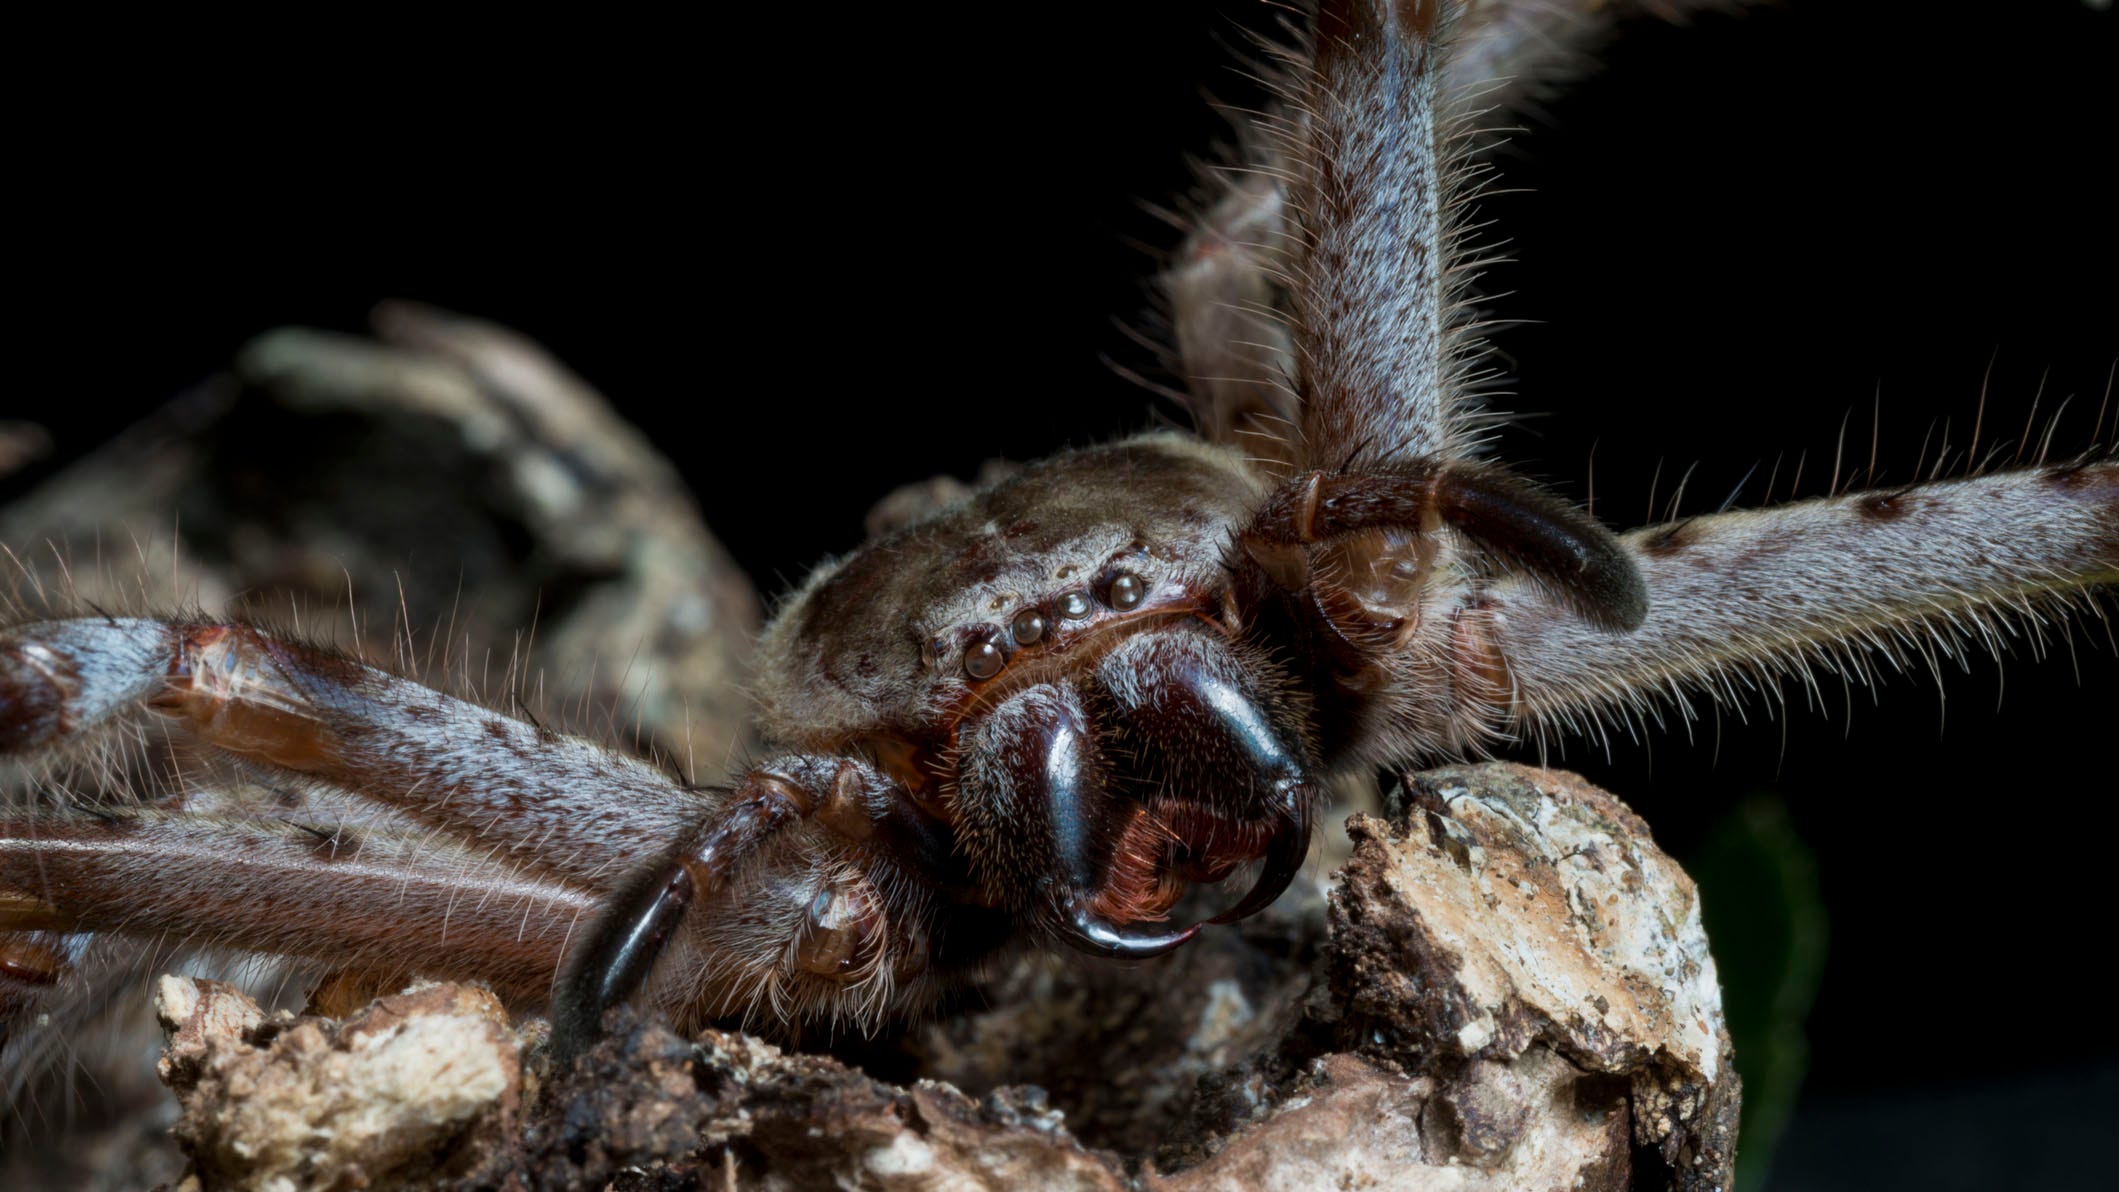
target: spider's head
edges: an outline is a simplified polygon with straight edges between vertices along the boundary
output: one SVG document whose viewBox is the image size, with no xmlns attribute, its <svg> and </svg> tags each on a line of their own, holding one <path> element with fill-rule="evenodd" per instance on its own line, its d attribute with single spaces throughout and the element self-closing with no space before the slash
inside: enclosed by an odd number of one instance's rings
<svg viewBox="0 0 2119 1192">
<path fill-rule="evenodd" d="M 1037 464 L 937 515 L 870 542 L 795 595 L 768 633 L 760 686 L 769 734 L 779 741 L 828 752 L 855 742 L 894 774 L 924 816 L 944 821 L 981 896 L 1049 935 L 1102 954 L 1141 955 L 1175 946 L 1191 933 L 1161 927 L 1189 884 L 1226 878 L 1246 862 L 1265 861 L 1255 892 L 1229 913 L 1255 912 L 1287 885 L 1306 851 L 1315 755 L 1300 687 L 1239 632 L 1227 564 L 1234 532 L 1264 494 L 1261 482 L 1237 455 L 1167 435 L 1151 435 Z"/>
</svg>

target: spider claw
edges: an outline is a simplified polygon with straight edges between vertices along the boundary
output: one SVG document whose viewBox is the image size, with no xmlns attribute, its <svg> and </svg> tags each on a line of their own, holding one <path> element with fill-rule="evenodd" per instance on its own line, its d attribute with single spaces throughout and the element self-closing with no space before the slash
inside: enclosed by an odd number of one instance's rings
<svg viewBox="0 0 2119 1192">
<path fill-rule="evenodd" d="M 600 923 L 561 972 L 553 990 L 551 1052 L 561 1064 L 568 1063 L 591 1047 L 602 1034 L 604 1013 L 631 997 L 643 985 L 664 947 L 696 898 L 695 882 L 688 869 L 680 864 L 641 869 L 613 898 Z"/>
</svg>

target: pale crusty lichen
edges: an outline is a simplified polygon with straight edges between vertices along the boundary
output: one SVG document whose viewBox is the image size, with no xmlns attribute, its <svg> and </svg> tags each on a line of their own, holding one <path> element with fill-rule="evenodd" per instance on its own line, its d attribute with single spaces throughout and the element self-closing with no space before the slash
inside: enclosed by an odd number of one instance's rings
<svg viewBox="0 0 2119 1192">
<path fill-rule="evenodd" d="M 474 1135 L 512 1126 L 522 1091 L 521 1046 L 500 1003 L 489 992 L 460 985 L 426 985 L 378 1000 L 344 1021 L 313 1017 L 264 1016 L 245 995 L 221 983 L 168 977 L 157 988 L 157 1013 L 171 1036 L 159 1069 L 183 1105 L 176 1131 L 205 1186 L 276 1192 L 361 1186 L 383 1188 L 444 1172 L 470 1157 Z"/>
</svg>

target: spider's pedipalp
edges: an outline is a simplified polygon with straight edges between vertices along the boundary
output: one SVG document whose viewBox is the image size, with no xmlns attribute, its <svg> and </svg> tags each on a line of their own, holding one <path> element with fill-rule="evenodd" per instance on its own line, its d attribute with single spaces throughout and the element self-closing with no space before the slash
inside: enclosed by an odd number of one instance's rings
<svg viewBox="0 0 2119 1192">
<path fill-rule="evenodd" d="M 768 841 L 792 822 L 807 818 L 836 793 L 831 788 L 812 790 L 787 776 L 767 770 L 753 773 L 697 832 L 668 858 L 641 869 L 622 886 L 603 911 L 554 992 L 555 1047 L 560 1055 L 571 1057 L 592 1041 L 607 1010 L 632 996 L 649 975 L 694 904 L 721 894 L 739 867 L 752 861 Z"/>
<path fill-rule="evenodd" d="M 607 1011 L 653 983 L 660 968 L 670 970 L 658 996 L 683 1016 L 751 1013 L 764 1003 L 784 1017 L 841 1013 L 869 1022 L 892 1007 L 894 997 L 924 997 L 934 928 L 926 875 L 947 862 L 890 777 L 874 765 L 853 757 L 784 755 L 755 766 L 718 800 L 715 810 L 662 855 L 639 867 L 616 889 L 567 961 L 552 994 L 555 1049 L 566 1057 L 594 1041 Z M 665 962 L 682 944 L 705 958 L 703 971 Z M 769 880 L 744 883 L 763 869 Z"/>
<path fill-rule="evenodd" d="M 1613 631 L 1636 628 L 1645 616 L 1647 595 L 1637 567 L 1613 534 L 1587 515 L 1497 466 L 1460 461 L 1443 465 L 1422 459 L 1375 472 L 1346 475 L 1309 474 L 1291 481 L 1262 507 L 1238 539 L 1247 554 L 1284 588 L 1335 587 L 1358 606 L 1358 615 L 1335 619 L 1335 628 L 1350 638 L 1411 632 L 1412 604 L 1442 550 L 1436 535 L 1444 526 L 1465 536 L 1490 560 L 1542 581 L 1592 624 Z M 1371 540 L 1333 549 L 1332 540 L 1371 535 Z M 1335 599 L 1320 591 L 1320 604 L 1330 616 Z"/>
</svg>

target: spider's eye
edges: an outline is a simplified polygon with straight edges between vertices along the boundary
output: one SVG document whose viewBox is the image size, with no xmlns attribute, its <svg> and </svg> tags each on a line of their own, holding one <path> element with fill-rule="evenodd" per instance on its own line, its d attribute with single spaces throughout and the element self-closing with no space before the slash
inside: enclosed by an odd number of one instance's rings
<svg viewBox="0 0 2119 1192">
<path fill-rule="evenodd" d="M 1112 607 L 1122 610 L 1130 609 L 1140 604 L 1144 598 L 1146 590 L 1145 582 L 1133 573 L 1120 571 L 1108 583 L 1107 599 Z"/>
<path fill-rule="evenodd" d="M 1071 620 L 1078 620 L 1088 617 L 1091 611 L 1091 604 L 1085 593 L 1078 591 L 1071 591 L 1062 595 L 1058 601 L 1058 608 L 1062 617 Z"/>
<path fill-rule="evenodd" d="M 1011 632 L 1017 643 L 1026 645 L 1037 642 L 1043 637 L 1047 627 L 1045 619 L 1041 613 L 1035 609 L 1027 609 L 1016 615 L 1011 624 Z"/>
<path fill-rule="evenodd" d="M 1002 653 L 991 640 L 981 640 L 973 643 L 967 647 L 963 656 L 963 668 L 966 675 L 975 680 L 983 680 L 991 677 L 1001 670 L 1004 660 Z"/>
</svg>

